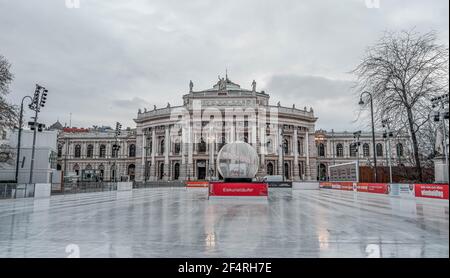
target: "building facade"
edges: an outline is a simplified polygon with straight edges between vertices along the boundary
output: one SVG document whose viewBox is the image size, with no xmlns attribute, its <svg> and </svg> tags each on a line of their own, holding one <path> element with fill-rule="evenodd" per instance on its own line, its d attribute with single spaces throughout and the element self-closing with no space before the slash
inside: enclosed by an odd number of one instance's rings
<svg viewBox="0 0 450 278">
<path fill-rule="evenodd" d="M 374 166 L 374 152 L 372 134 L 371 132 L 362 132 L 357 134 L 349 132 L 329 132 L 322 130 L 315 131 L 315 137 L 317 157 L 317 179 L 324 180 L 328 177 L 328 167 L 332 165 L 358 161 L 361 166 Z M 389 160 L 392 166 L 402 165 L 411 166 L 411 151 L 408 137 L 400 134 L 395 134 L 391 137 L 384 138 L 382 133 L 375 133 L 375 155 L 377 159 L 377 166 L 389 166 Z"/>
<path fill-rule="evenodd" d="M 84 181 L 110 181 L 128 179 L 135 179 L 136 143 L 136 135 L 134 130 L 123 130 L 116 140 L 115 130 L 107 129 L 92 129 L 62 128 L 58 137 L 57 152 L 58 162 L 57 169 L 63 171 L 64 177 L 75 176 Z"/>
<path fill-rule="evenodd" d="M 62 129 L 58 138 L 58 169 L 74 174 L 84 180 L 94 178 L 102 180 L 127 179 L 139 181 L 178 180 L 200 180 L 221 179 L 216 162 L 221 148 L 228 142 L 241 141 L 247 142 L 255 148 L 259 156 L 258 177 L 269 175 L 284 175 L 286 179 L 295 181 L 323 179 L 327 174 L 327 169 L 329 165 L 352 161 L 359 159 L 362 165 L 370 165 L 373 154 L 371 137 L 369 133 L 361 133 L 359 152 L 352 147 L 355 140 L 353 133 L 316 131 L 315 124 L 317 119 L 312 108 L 299 109 L 294 106 L 269 105 L 270 95 L 262 91 L 257 91 L 255 80 L 251 84 L 251 89 L 244 89 L 226 77 L 218 80 L 210 89 L 195 91 L 192 80 L 189 85 L 189 91 L 182 96 L 183 105 L 158 108 L 139 110 L 135 119 L 136 129 L 124 131 L 116 139 L 114 129 Z M 378 157 L 386 157 L 387 145 L 381 134 L 377 134 L 376 145 Z M 401 139 L 401 154 L 398 159 L 408 155 L 405 137 Z M 396 146 L 392 142 L 391 156 L 396 157 Z M 121 146 L 119 150 L 115 150 L 115 145 Z"/>
</svg>

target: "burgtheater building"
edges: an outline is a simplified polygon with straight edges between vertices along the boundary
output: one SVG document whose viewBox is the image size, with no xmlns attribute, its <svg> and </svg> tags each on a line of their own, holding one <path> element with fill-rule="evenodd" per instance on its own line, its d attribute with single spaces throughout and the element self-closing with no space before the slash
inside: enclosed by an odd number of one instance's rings
<svg viewBox="0 0 450 278">
<path fill-rule="evenodd" d="M 280 104 L 269 105 L 270 96 L 266 92 L 257 90 L 255 80 L 251 84 L 251 89 L 245 89 L 233 82 L 227 77 L 221 78 L 209 89 L 196 91 L 191 80 L 187 93 L 181 97 L 183 105 L 158 108 L 139 110 L 135 119 L 136 129 L 123 131 L 117 138 L 112 129 L 72 129 L 62 128 L 58 138 L 58 168 L 68 173 L 70 172 L 82 178 L 94 176 L 102 180 L 112 180 L 116 177 L 125 177 L 135 181 L 202 180 L 221 179 L 216 159 L 222 147 L 228 142 L 241 141 L 247 142 L 257 150 L 259 161 L 257 177 L 263 177 L 269 175 L 283 175 L 289 180 L 313 180 L 326 178 L 327 166 L 340 162 L 352 161 L 361 158 L 361 164 L 371 164 L 369 157 L 373 156 L 371 137 L 364 133 L 360 139 L 361 144 L 356 151 L 352 145 L 355 140 L 352 133 L 330 133 L 315 129 L 316 117 L 312 108 L 285 107 Z M 401 157 L 408 155 L 406 139 L 402 138 L 393 147 L 392 154 Z M 377 134 L 377 156 L 384 158 L 387 154 L 387 145 L 381 134 Z M 378 164 L 385 164 L 384 160 Z"/>
</svg>

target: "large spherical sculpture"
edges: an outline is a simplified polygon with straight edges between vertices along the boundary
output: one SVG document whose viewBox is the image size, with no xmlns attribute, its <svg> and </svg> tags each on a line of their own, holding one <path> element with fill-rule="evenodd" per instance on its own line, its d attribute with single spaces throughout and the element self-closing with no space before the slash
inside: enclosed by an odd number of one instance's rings
<svg viewBox="0 0 450 278">
<path fill-rule="evenodd" d="M 217 161 L 218 169 L 220 173 L 225 180 L 236 179 L 244 179 L 248 180 L 254 178 L 258 170 L 259 165 L 258 156 L 257 152 L 252 146 L 247 143 L 239 141 L 235 141 L 237 142 L 229 143 L 222 147 L 218 154 Z"/>
</svg>

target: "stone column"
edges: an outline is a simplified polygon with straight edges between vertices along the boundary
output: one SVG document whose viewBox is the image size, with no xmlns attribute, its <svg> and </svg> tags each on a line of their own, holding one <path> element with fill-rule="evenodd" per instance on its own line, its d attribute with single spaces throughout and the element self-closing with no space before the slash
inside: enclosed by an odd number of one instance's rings
<svg viewBox="0 0 450 278">
<path fill-rule="evenodd" d="M 283 170 L 283 144 L 282 129 L 281 125 L 278 125 L 277 136 L 278 134 L 278 171 L 278 175 L 284 175 Z"/>
<path fill-rule="evenodd" d="M 294 130 L 294 141 L 293 139 L 294 144 L 293 148 L 294 152 L 294 163 L 293 167 L 294 171 L 294 175 L 293 179 L 294 181 L 298 181 L 300 180 L 299 171 L 298 151 L 298 130 L 296 127 Z"/>
<path fill-rule="evenodd" d="M 193 166 L 194 168 L 193 161 L 193 151 L 194 143 L 193 132 L 193 128 L 192 123 L 189 123 L 189 125 L 187 137 L 188 138 L 187 145 L 188 158 L 187 163 L 187 167 L 186 165 L 187 171 L 187 179 L 193 179 Z"/>
<path fill-rule="evenodd" d="M 137 136 L 136 144 L 136 155 L 137 153 L 138 148 L 137 146 L 140 145 L 141 151 L 141 166 L 139 170 L 139 176 L 137 171 L 135 174 L 135 179 L 139 181 L 143 181 L 145 180 L 146 164 L 146 147 L 145 149 L 146 143 L 146 137 L 144 133 L 142 131 L 141 142 L 142 143 L 138 144 L 138 138 Z"/>
<path fill-rule="evenodd" d="M 182 131 L 182 136 L 180 141 L 180 145 L 181 151 L 180 149 L 181 154 L 181 158 L 180 173 L 179 180 L 186 180 L 186 148 L 187 150 L 186 141 L 185 133 L 184 135 L 185 130 Z"/>
<path fill-rule="evenodd" d="M 170 139 L 170 127 L 171 126 L 167 125 L 165 127 L 165 138 L 164 161 L 164 175 L 163 180 L 167 181 L 168 179 L 169 181 L 169 166 L 170 168 L 169 161 L 169 157 Z"/>
<path fill-rule="evenodd" d="M 156 131 L 154 126 L 152 129 L 152 143 L 151 160 L 151 164 L 150 168 L 149 179 L 150 181 L 154 181 L 157 180 L 156 169 L 157 169 L 155 164 L 156 146 Z"/>
<path fill-rule="evenodd" d="M 311 175 L 310 162 L 310 158 L 309 141 L 309 132 L 306 132 L 305 139 L 305 143 L 306 159 L 305 172 L 305 176 L 306 180 L 311 180 Z"/>
</svg>

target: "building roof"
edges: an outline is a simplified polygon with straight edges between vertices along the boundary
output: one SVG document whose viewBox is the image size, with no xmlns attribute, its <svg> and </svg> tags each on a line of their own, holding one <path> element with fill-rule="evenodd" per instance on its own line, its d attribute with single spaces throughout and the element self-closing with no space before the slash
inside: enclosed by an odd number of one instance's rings
<svg viewBox="0 0 450 278">
<path fill-rule="evenodd" d="M 61 124 L 58 119 L 57 121 L 48 127 L 48 130 L 62 130 L 64 128 L 62 124 Z"/>
</svg>

